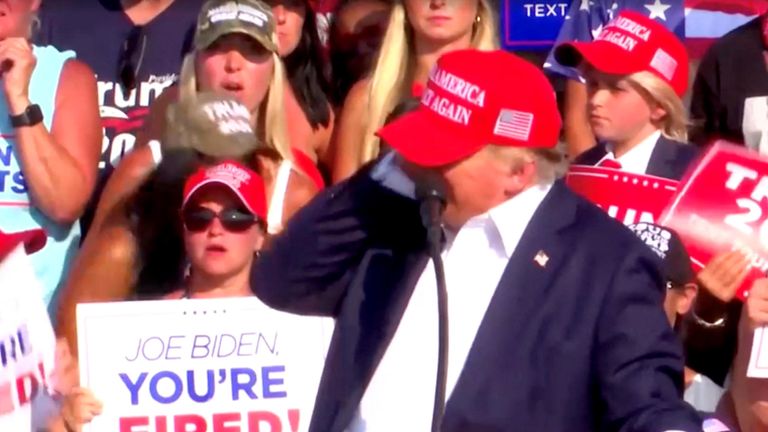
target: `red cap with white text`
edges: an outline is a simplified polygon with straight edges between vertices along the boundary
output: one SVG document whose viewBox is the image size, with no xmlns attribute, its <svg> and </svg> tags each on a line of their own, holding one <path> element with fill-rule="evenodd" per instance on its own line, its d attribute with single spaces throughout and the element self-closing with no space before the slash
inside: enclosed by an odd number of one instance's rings
<svg viewBox="0 0 768 432">
<path fill-rule="evenodd" d="M 186 206 L 195 193 L 205 186 L 213 184 L 220 184 L 230 189 L 240 200 L 245 207 L 253 214 L 265 221 L 267 216 L 267 208 L 264 183 L 259 175 L 239 162 L 227 161 L 211 167 L 202 168 L 190 176 L 185 183 L 182 208 Z"/>
<path fill-rule="evenodd" d="M 618 75 L 628 75 L 643 71 L 651 72 L 669 84 L 680 97 L 687 91 L 688 81 L 688 55 L 685 46 L 675 35 L 658 22 L 637 12 L 624 11 L 605 26 L 593 42 L 572 42 L 559 45 L 555 51 L 555 59 L 564 66 L 576 67 L 585 62 L 601 72 Z"/>
<path fill-rule="evenodd" d="M 421 98 L 421 105 L 414 111 L 403 115 L 380 129 L 376 135 L 401 154 L 406 160 L 418 165 L 432 167 L 449 164 L 467 158 L 489 144 L 504 146 L 532 148 L 552 148 L 557 144 L 562 124 L 553 88 L 541 70 L 531 63 L 513 54 L 503 51 L 458 50 L 441 56 L 432 70 Z"/>
</svg>

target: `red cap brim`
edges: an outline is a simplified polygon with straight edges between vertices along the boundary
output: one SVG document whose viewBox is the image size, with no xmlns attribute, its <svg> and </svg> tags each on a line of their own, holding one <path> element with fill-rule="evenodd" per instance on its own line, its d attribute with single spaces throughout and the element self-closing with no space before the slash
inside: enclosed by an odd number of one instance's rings
<svg viewBox="0 0 768 432">
<path fill-rule="evenodd" d="M 480 150 L 486 144 L 476 137 L 468 133 L 466 129 L 452 125 L 424 107 L 421 107 L 415 111 L 405 114 L 381 128 L 377 134 L 385 143 L 393 148 L 407 161 L 419 166 L 430 167 L 444 166 L 465 159 Z"/>
<path fill-rule="evenodd" d="M 562 65 L 572 67 L 578 67 L 586 63 L 601 72 L 609 74 L 622 75 L 627 75 L 644 70 L 645 65 L 641 64 L 637 64 L 636 59 L 629 55 L 629 53 L 621 48 L 611 43 L 599 40 L 592 42 L 576 42 L 563 44 L 557 47 L 555 54 L 555 59 Z"/>
<path fill-rule="evenodd" d="M 0 260 L 4 258 L 19 244 L 23 244 L 28 255 L 34 253 L 40 250 L 45 246 L 47 239 L 45 232 L 41 229 L 37 229 L 35 230 L 31 230 L 7 234 L 0 231 Z"/>
</svg>

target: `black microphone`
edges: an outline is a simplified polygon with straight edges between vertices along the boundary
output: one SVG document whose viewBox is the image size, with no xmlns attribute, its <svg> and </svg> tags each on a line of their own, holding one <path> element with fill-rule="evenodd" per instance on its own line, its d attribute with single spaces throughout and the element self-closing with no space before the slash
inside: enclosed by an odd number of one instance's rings
<svg viewBox="0 0 768 432">
<path fill-rule="evenodd" d="M 415 194 L 417 199 L 421 202 L 420 207 L 420 211 L 422 223 L 426 229 L 431 255 L 437 253 L 438 257 L 442 246 L 442 224 L 441 219 L 445 206 L 446 201 L 445 194 L 445 183 L 436 172 L 424 170 L 415 175 Z"/>
<path fill-rule="evenodd" d="M 446 205 L 445 183 L 436 172 L 428 170 L 416 170 L 414 177 L 416 198 L 421 202 L 420 211 L 422 222 L 427 231 L 427 238 L 429 245 L 429 254 L 434 264 L 437 286 L 438 310 L 438 358 L 432 423 L 431 432 L 439 432 L 441 427 L 444 414 L 448 360 L 448 304 L 447 289 L 443 264 L 441 257 L 442 245 L 442 214 Z"/>
</svg>

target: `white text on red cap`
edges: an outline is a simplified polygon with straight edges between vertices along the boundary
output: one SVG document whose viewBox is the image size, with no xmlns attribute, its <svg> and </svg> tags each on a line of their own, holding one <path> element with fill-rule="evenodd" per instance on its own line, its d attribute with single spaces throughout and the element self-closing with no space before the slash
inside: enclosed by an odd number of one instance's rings
<svg viewBox="0 0 768 432">
<path fill-rule="evenodd" d="M 268 16 L 264 13 L 250 6 L 233 2 L 217 7 L 208 11 L 208 20 L 212 23 L 216 23 L 220 21 L 235 20 L 235 19 L 250 22 L 259 27 L 263 27 L 268 20 Z"/>
<path fill-rule="evenodd" d="M 246 171 L 232 164 L 226 163 L 211 168 L 206 171 L 206 177 L 211 180 L 218 180 L 231 185 L 239 189 L 242 183 L 248 183 L 252 176 Z"/>
<path fill-rule="evenodd" d="M 486 92 L 478 86 L 435 66 L 430 72 L 430 82 L 449 93 L 469 103 L 479 107 L 484 107 Z M 459 124 L 468 125 L 472 114 L 472 110 L 466 106 L 460 104 L 439 95 L 428 86 L 425 90 L 421 100 L 422 104 L 426 106 L 439 115 Z"/>
<path fill-rule="evenodd" d="M 246 107 L 233 101 L 217 101 L 203 105 L 203 109 L 211 121 L 217 125 L 220 132 L 225 135 L 229 135 L 237 133 L 254 133 L 250 123 L 250 113 Z"/>
<path fill-rule="evenodd" d="M 614 28 L 620 29 L 647 42 L 651 33 L 650 29 L 644 26 L 624 17 L 619 17 L 608 25 L 600 34 L 596 39 L 607 41 L 619 46 L 627 51 L 633 51 L 637 44 L 638 40 L 629 35 L 614 30 Z"/>
</svg>

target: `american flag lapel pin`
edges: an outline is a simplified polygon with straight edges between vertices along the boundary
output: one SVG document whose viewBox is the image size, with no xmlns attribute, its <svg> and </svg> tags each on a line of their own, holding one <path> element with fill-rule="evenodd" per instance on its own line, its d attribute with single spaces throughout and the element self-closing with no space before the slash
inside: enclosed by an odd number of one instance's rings
<svg viewBox="0 0 768 432">
<path fill-rule="evenodd" d="M 534 260 L 540 267 L 545 268 L 549 260 L 549 256 L 542 250 L 539 250 L 541 251 L 538 251 L 534 258 Z"/>
</svg>

